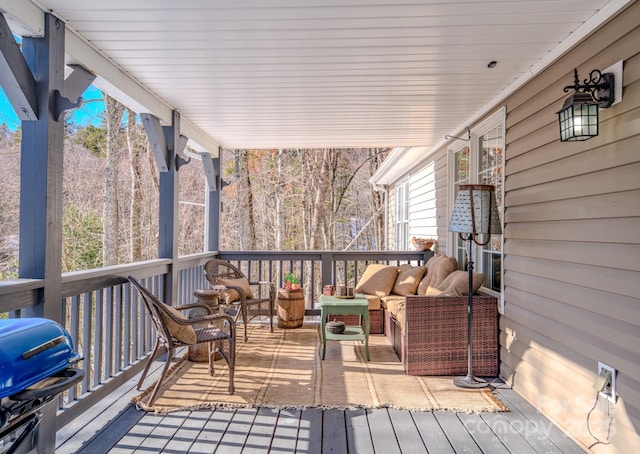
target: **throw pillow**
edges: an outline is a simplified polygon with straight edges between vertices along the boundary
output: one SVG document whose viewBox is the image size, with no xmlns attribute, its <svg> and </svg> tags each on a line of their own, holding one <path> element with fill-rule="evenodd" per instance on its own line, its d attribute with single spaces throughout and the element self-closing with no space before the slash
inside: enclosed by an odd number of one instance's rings
<svg viewBox="0 0 640 454">
<path fill-rule="evenodd" d="M 197 339 L 195 331 L 193 327 L 189 325 L 183 325 L 176 322 L 170 317 L 163 313 L 162 314 L 162 318 L 168 329 L 170 334 L 176 339 L 186 344 L 195 344 Z M 182 313 L 169 305 L 162 303 L 165 308 L 176 318 L 182 320 L 187 320 Z"/>
<path fill-rule="evenodd" d="M 389 295 L 394 284 L 398 272 L 397 268 L 398 267 L 380 264 L 369 264 L 355 287 L 355 293 L 361 293 L 375 295 L 379 297 L 383 297 Z"/>
<path fill-rule="evenodd" d="M 398 274 L 391 293 L 404 296 L 409 295 L 414 295 L 419 284 L 424 275 L 426 268 L 423 266 L 417 266 L 415 267 L 409 264 L 403 264 L 398 269 Z"/>
<path fill-rule="evenodd" d="M 222 285 L 233 287 L 240 287 L 243 291 L 247 299 L 254 298 L 250 286 L 249 281 L 245 278 L 240 278 L 238 279 L 218 279 Z M 240 294 L 234 289 L 227 289 L 224 293 L 224 299 L 227 304 L 240 300 Z"/>
<path fill-rule="evenodd" d="M 438 288 L 448 275 L 457 270 L 457 260 L 453 257 L 439 254 L 435 254 L 432 258 L 427 261 L 426 266 L 427 271 L 425 276 L 419 284 L 417 292 L 418 295 L 426 295 L 427 290 L 429 287 Z"/>
<path fill-rule="evenodd" d="M 468 271 L 456 270 L 447 277 L 437 288 L 442 291 L 442 295 L 451 295 L 453 296 L 468 295 Z M 472 294 L 476 292 L 482 285 L 484 281 L 484 275 L 480 273 L 473 273 L 472 280 Z"/>
</svg>

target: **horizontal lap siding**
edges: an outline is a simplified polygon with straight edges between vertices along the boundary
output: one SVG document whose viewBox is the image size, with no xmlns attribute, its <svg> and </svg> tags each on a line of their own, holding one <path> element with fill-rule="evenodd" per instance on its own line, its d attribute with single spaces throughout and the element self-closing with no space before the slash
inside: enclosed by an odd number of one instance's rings
<svg viewBox="0 0 640 454">
<path fill-rule="evenodd" d="M 448 201 L 449 181 L 450 176 L 448 172 L 448 157 L 446 149 L 440 149 L 432 158 L 434 163 L 435 175 L 435 188 L 437 200 L 436 213 L 437 233 L 438 243 L 436 252 L 442 254 L 446 254 L 449 235 L 448 227 L 450 212 L 454 205 Z"/>
<path fill-rule="evenodd" d="M 636 3 L 506 100 L 507 114 L 505 179 L 505 313 L 501 320 L 501 374 L 521 394 L 587 447 L 596 441 L 587 431 L 587 415 L 595 399 L 594 383 L 598 359 L 617 368 L 619 401 L 608 409 L 615 417 L 610 445 L 596 445 L 594 452 L 633 452 L 640 444 L 640 298 L 640 97 L 640 3 Z M 573 67 L 577 67 L 582 79 L 593 68 L 602 69 L 624 59 L 623 102 L 601 112 L 600 135 L 586 142 L 560 143 L 556 112 L 568 95 L 561 88 L 571 83 Z M 601 400 L 590 419 L 592 431 L 602 440 L 606 439 L 607 407 Z"/>
<path fill-rule="evenodd" d="M 416 167 L 410 174 L 409 225 L 409 236 L 436 238 L 437 244 L 435 252 L 446 254 L 448 217 L 447 186 L 448 177 L 446 149 L 441 149 Z M 389 244 L 393 245 L 395 218 L 395 189 L 403 180 L 399 180 L 389 187 Z"/>
<path fill-rule="evenodd" d="M 434 238 L 437 236 L 436 215 L 436 205 L 435 178 L 434 167 L 433 163 L 429 163 L 418 171 L 412 174 L 410 180 L 410 197 L 409 202 L 410 218 L 409 237 L 425 237 Z"/>
</svg>

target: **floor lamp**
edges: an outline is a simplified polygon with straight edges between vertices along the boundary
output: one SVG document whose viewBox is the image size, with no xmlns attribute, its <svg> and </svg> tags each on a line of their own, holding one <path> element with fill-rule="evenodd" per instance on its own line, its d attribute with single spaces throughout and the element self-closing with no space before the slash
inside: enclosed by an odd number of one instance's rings
<svg viewBox="0 0 640 454">
<path fill-rule="evenodd" d="M 461 184 L 456 197 L 448 231 L 459 233 L 460 238 L 468 244 L 468 369 L 467 376 L 454 378 L 454 384 L 459 387 L 468 388 L 481 388 L 489 385 L 484 381 L 473 376 L 472 356 L 473 344 L 472 330 L 473 318 L 473 300 L 472 296 L 473 288 L 473 243 L 482 246 L 487 244 L 491 238 L 491 234 L 498 234 L 502 233 L 495 195 L 495 187 L 491 185 L 473 184 Z M 486 235 L 486 241 L 481 243 L 478 239 L 478 235 Z"/>
</svg>

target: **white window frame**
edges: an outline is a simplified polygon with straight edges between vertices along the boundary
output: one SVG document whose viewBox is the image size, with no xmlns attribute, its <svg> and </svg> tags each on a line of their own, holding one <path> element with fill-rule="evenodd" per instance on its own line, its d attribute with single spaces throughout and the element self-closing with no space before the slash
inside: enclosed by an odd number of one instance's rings
<svg viewBox="0 0 640 454">
<path fill-rule="evenodd" d="M 394 242 L 395 250 L 407 250 L 409 246 L 409 179 L 404 179 L 396 186 L 395 201 L 395 211 Z"/>
<path fill-rule="evenodd" d="M 469 183 L 478 183 L 479 174 L 480 138 L 488 132 L 497 127 L 502 126 L 502 167 L 500 187 L 502 193 L 496 194 L 499 200 L 504 201 L 505 138 L 506 121 L 506 109 L 503 107 L 476 126 L 471 131 L 471 137 L 469 141 L 457 141 L 450 146 L 448 152 L 449 181 L 448 194 L 448 213 L 452 212 L 456 193 L 456 185 L 460 183 L 455 180 L 455 154 L 466 147 L 470 147 L 469 168 Z M 502 249 L 499 254 L 500 258 L 500 292 L 482 286 L 482 292 L 498 297 L 498 311 L 504 315 L 504 238 L 501 237 Z M 457 234 L 449 232 L 447 254 L 458 258 L 459 239 Z M 474 271 L 483 273 L 483 266 L 482 262 L 484 247 L 474 245 Z M 501 221 L 504 226 L 503 216 L 501 213 Z"/>
</svg>

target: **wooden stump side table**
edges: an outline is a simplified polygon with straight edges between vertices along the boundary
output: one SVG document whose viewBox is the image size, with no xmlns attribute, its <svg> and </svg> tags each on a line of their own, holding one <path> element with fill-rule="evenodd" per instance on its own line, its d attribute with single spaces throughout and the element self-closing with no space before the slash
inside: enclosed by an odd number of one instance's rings
<svg viewBox="0 0 640 454">
<path fill-rule="evenodd" d="M 278 297 L 277 308 L 278 322 L 277 324 L 278 328 L 291 329 L 298 328 L 303 326 L 305 311 L 305 302 L 303 289 L 289 290 L 282 288 L 278 289 Z"/>
</svg>

